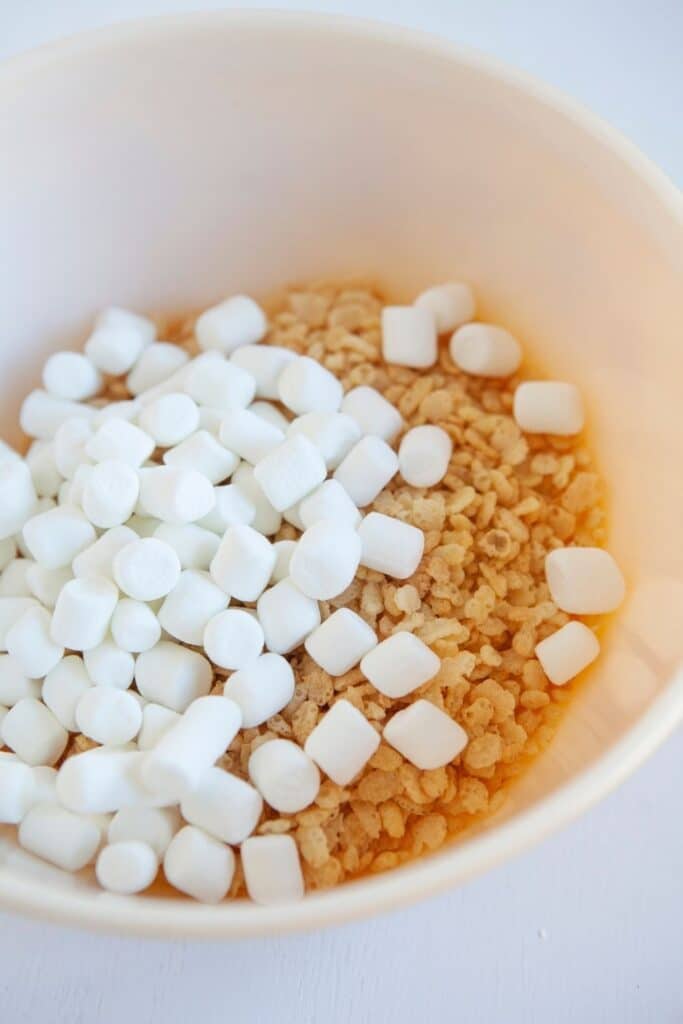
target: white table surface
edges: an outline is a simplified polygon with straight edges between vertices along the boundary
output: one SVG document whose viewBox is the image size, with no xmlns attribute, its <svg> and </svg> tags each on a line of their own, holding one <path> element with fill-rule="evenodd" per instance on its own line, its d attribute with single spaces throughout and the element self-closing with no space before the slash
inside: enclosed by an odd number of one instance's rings
<svg viewBox="0 0 683 1024">
<path fill-rule="evenodd" d="M 87 935 L 0 914 L 0 1020 L 9 1024 L 162 1024 L 209 1024 L 231 1020 L 253 1024 L 358 1024 L 425 1020 L 480 1024 L 554 1022 L 674 1024 L 683 1021 L 683 803 L 680 796 L 683 735 L 680 731 L 631 781 L 581 820 L 527 854 L 452 893 L 392 915 L 315 935 L 217 945 L 151 942 Z M 345 4 L 320 0 L 310 8 L 384 18 L 433 31 L 498 56 L 552 82 L 596 110 L 636 141 L 679 185 L 683 184 L 683 63 L 683 0 L 356 0 Z M 174 0 L 0 0 L 0 58 L 72 32 L 139 15 L 225 6 Z"/>
</svg>

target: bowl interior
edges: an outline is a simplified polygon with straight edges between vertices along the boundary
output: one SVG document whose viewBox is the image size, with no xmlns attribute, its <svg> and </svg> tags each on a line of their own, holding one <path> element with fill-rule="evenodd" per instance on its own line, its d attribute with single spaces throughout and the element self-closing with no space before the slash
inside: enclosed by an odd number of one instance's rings
<svg viewBox="0 0 683 1024">
<path fill-rule="evenodd" d="M 261 295 L 284 284 L 324 276 L 368 273 L 407 299 L 429 282 L 462 277 L 477 286 L 482 317 L 500 321 L 516 332 L 544 372 L 578 382 L 589 404 L 591 437 L 611 490 L 611 547 L 628 574 L 630 597 L 625 611 L 609 630 L 605 653 L 577 698 L 551 749 L 533 767 L 487 833 L 397 873 L 307 900 L 301 908 L 199 907 L 177 901 L 128 900 L 99 894 L 88 878 L 71 879 L 26 857 L 0 829 L 0 896 L 21 907 L 139 930 L 227 934 L 326 921 L 391 904 L 465 875 L 529 840 L 599 794 L 606 781 L 599 768 L 611 757 L 612 781 L 669 726 L 681 707 L 680 684 L 672 684 L 683 646 L 683 547 L 677 542 L 683 483 L 677 460 L 683 417 L 678 385 L 683 367 L 683 217 L 672 190 L 635 153 L 588 117 L 575 116 L 530 85 L 435 41 L 376 26 L 314 16 L 231 14 L 152 21 L 98 33 L 10 63 L 0 75 L 3 158 L 0 162 L 0 219 L 4 254 L 0 304 L 5 313 L 0 362 L 3 436 L 15 440 L 19 398 L 38 381 L 45 354 L 59 346 L 78 347 L 94 312 L 112 302 L 141 310 L 183 311 L 241 290 Z"/>
</svg>

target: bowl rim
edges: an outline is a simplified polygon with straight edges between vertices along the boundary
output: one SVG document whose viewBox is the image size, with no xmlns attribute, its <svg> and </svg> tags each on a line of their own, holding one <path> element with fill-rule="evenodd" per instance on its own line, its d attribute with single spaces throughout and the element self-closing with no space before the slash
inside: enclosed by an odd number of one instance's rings
<svg viewBox="0 0 683 1024">
<path fill-rule="evenodd" d="M 294 905 L 256 906 L 245 901 L 209 906 L 177 899 L 145 899 L 54 888 L 50 883 L 20 876 L 0 864 L 0 908 L 60 924 L 146 937 L 208 939 L 242 938 L 316 929 L 395 909 L 444 891 L 512 857 L 578 817 L 628 777 L 683 722 L 683 670 L 676 671 L 666 689 L 652 703 L 637 723 L 610 749 L 576 777 L 539 802 L 494 829 L 395 870 L 312 895 Z M 464 65 L 530 98 L 571 123 L 611 153 L 646 186 L 683 232 L 683 196 L 669 178 L 619 131 L 556 88 L 491 56 L 423 31 L 362 18 L 309 12 L 234 9 L 157 16 L 131 20 L 70 36 L 6 59 L 0 66 L 0 99 L 28 76 L 58 62 L 107 46 L 198 28 L 259 28 L 312 31 L 407 47 Z"/>
</svg>

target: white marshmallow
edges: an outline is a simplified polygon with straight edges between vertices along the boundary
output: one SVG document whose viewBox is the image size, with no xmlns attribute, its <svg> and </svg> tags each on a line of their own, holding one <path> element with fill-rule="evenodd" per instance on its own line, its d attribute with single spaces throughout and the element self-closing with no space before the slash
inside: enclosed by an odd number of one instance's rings
<svg viewBox="0 0 683 1024">
<path fill-rule="evenodd" d="M 141 842 L 150 846 L 158 858 L 162 858 L 174 836 L 180 828 L 181 820 L 179 813 L 175 808 L 156 808 L 136 806 L 121 808 L 115 815 L 109 825 L 107 836 L 109 843 L 120 843 L 132 841 Z"/>
<path fill-rule="evenodd" d="M 197 430 L 199 425 L 199 412 L 196 404 L 189 395 L 180 393 L 171 393 L 159 397 L 145 406 L 139 414 L 138 421 L 141 429 L 151 436 L 160 447 L 170 447 L 179 443 Z"/>
<path fill-rule="evenodd" d="M 55 458 L 54 441 L 34 441 L 27 454 L 25 461 L 30 471 L 35 492 L 38 497 L 56 497 L 62 482 L 62 477 L 57 468 Z"/>
<path fill-rule="evenodd" d="M 276 556 L 275 564 L 271 574 L 270 583 L 273 584 L 279 582 L 284 579 L 289 575 L 289 567 L 292 555 L 296 547 L 297 542 L 293 540 L 282 540 L 274 543 L 273 546 Z"/>
<path fill-rule="evenodd" d="M 422 292 L 415 300 L 414 305 L 432 313 L 435 321 L 437 333 L 441 334 L 452 331 L 472 320 L 475 314 L 475 299 L 471 287 L 463 282 L 450 282 L 430 287 Z"/>
<path fill-rule="evenodd" d="M 37 564 L 31 564 L 27 570 L 26 579 L 32 595 L 48 608 L 53 608 L 62 588 L 73 576 L 70 568 L 48 569 Z"/>
<path fill-rule="evenodd" d="M 215 665 L 232 670 L 241 669 L 253 662 L 262 653 L 264 642 L 263 630 L 257 619 L 250 613 L 242 609 L 228 609 L 217 614 L 207 622 L 203 636 L 203 644 L 206 654 Z"/>
<path fill-rule="evenodd" d="M 240 849 L 242 863 L 248 894 L 254 902 L 264 905 L 292 902 L 304 898 L 304 884 L 297 847 L 293 837 L 286 835 L 265 835 L 251 837 L 243 842 Z"/>
<path fill-rule="evenodd" d="M 76 722 L 81 733 L 105 746 L 120 746 L 132 740 L 138 734 L 142 721 L 142 712 L 138 703 L 132 694 L 124 690 L 98 685 L 90 688 L 81 696 L 75 711 Z"/>
<path fill-rule="evenodd" d="M 216 552 L 219 544 L 219 538 L 215 533 L 196 524 L 179 525 L 162 523 L 155 529 L 154 536 L 173 548 L 178 556 L 182 569 L 208 570 L 210 563 Z"/>
<path fill-rule="evenodd" d="M 37 596 L 32 593 L 29 578 L 31 569 L 36 568 L 38 564 L 29 558 L 14 558 L 6 567 L 0 576 L 0 596 L 7 597 L 24 597 Z"/>
<path fill-rule="evenodd" d="M 320 520 L 307 529 L 300 538 L 290 562 L 290 575 L 294 584 L 307 596 L 319 600 L 328 600 L 339 595 L 348 587 L 354 578 L 360 561 L 361 541 L 355 529 L 351 526 L 339 521 L 329 520 Z"/>
<path fill-rule="evenodd" d="M 257 605 L 257 614 L 264 632 L 266 648 L 274 653 L 283 654 L 289 653 L 301 644 L 305 639 L 320 623 L 320 611 L 317 602 L 302 593 L 289 577 L 264 592 L 259 599 Z"/>
<path fill-rule="evenodd" d="M 48 708 L 40 701 L 34 698 L 26 698 L 17 702 L 5 716 L 0 729 L 0 737 L 6 746 L 16 753 L 21 760 L 30 765 L 52 765 L 60 758 L 66 746 L 68 734 Z"/>
<path fill-rule="evenodd" d="M 146 699 L 163 705 L 181 713 L 195 700 L 208 694 L 213 680 L 211 665 L 205 657 L 180 645 L 167 641 L 162 641 L 152 649 L 141 653 L 136 660 L 135 677 L 138 690 Z"/>
<path fill-rule="evenodd" d="M 226 593 L 240 601 L 255 601 L 267 586 L 275 563 L 275 553 L 270 542 L 253 528 L 245 525 L 239 525 L 228 528 L 210 565 L 211 576 Z"/>
<path fill-rule="evenodd" d="M 125 690 L 132 684 L 135 668 L 135 661 L 132 654 L 122 649 L 115 643 L 110 640 L 106 640 L 95 647 L 85 652 L 83 656 L 84 664 L 89 677 L 95 685 L 101 688 L 110 688 Z"/>
<path fill-rule="evenodd" d="M 425 368 L 435 364 L 437 357 L 437 333 L 435 316 L 431 309 L 417 306 L 386 306 L 382 311 L 381 323 L 382 329 L 382 351 L 384 359 L 387 363 L 418 368 Z"/>
<path fill-rule="evenodd" d="M 268 805 L 282 813 L 295 813 L 311 805 L 317 796 L 320 786 L 320 775 L 317 766 L 298 744 L 284 739 L 277 739 L 264 742 L 251 754 L 248 764 L 249 777 Z"/>
<path fill-rule="evenodd" d="M 365 516 L 358 529 L 362 547 L 360 563 L 366 567 L 398 579 L 406 579 L 416 571 L 424 552 L 424 534 L 421 530 L 396 518 L 379 513 L 372 512 Z"/>
<path fill-rule="evenodd" d="M 58 429 L 54 438 L 55 465 L 61 475 L 67 479 L 72 479 L 80 464 L 89 462 L 85 450 L 88 442 L 92 435 L 92 425 L 83 418 L 75 417 L 66 420 Z"/>
<path fill-rule="evenodd" d="M 140 770 L 146 754 L 125 748 L 99 747 L 69 757 L 59 768 L 57 780 L 57 795 L 63 806 L 79 814 L 108 814 L 130 805 L 157 806 L 162 802 L 156 799 L 143 787 L 140 777 Z"/>
<path fill-rule="evenodd" d="M 80 870 L 94 859 L 101 841 L 101 831 L 97 824 L 90 818 L 75 814 L 55 804 L 43 803 L 32 808 L 26 815 L 19 828 L 18 839 L 20 846 L 37 856 L 56 865 L 63 870 L 75 872 Z"/>
<path fill-rule="evenodd" d="M 96 409 L 90 406 L 54 397 L 41 390 L 34 390 L 23 401 L 20 412 L 20 426 L 24 433 L 31 437 L 46 440 L 51 440 L 63 422 L 74 417 L 80 417 L 91 421 L 96 414 Z"/>
<path fill-rule="evenodd" d="M 194 470 L 171 466 L 161 466 L 140 469 L 140 492 L 139 501 L 141 514 L 174 524 L 182 524 L 199 520 L 211 511 L 215 503 L 214 490 L 209 480 L 202 474 Z"/>
<path fill-rule="evenodd" d="M 202 775 L 198 783 L 181 801 L 181 814 L 186 821 L 201 828 L 216 838 L 230 844 L 240 843 L 252 833 L 260 817 L 263 805 L 262 797 L 254 787 L 219 767 L 210 767 Z"/>
<path fill-rule="evenodd" d="M 289 420 L 277 407 L 270 402 L 266 401 L 253 401 L 248 408 L 250 411 L 286 434 L 289 424 Z"/>
<path fill-rule="evenodd" d="M 70 564 L 77 555 L 95 541 L 96 535 L 94 528 L 80 509 L 73 505 L 65 504 L 34 516 L 25 523 L 23 530 L 23 537 L 32 556 L 41 565 L 48 569 L 62 568 Z"/>
<path fill-rule="evenodd" d="M 311 412 L 335 412 L 339 409 L 343 395 L 343 387 L 337 377 L 315 360 L 302 355 L 288 364 L 279 375 L 277 383 L 279 400 L 298 416 Z"/>
<path fill-rule="evenodd" d="M 305 436 L 298 434 L 287 440 L 258 463 L 254 470 L 254 475 L 271 505 L 280 511 L 289 509 L 317 487 L 326 478 L 327 472 L 325 463 L 319 451 Z"/>
<path fill-rule="evenodd" d="M 155 441 L 151 436 L 138 427 L 124 419 L 112 418 L 103 422 L 85 444 L 85 454 L 96 463 L 115 460 L 137 468 L 150 458 L 155 448 Z"/>
<path fill-rule="evenodd" d="M 390 403 L 374 388 L 367 386 L 359 386 L 349 391 L 344 397 L 341 408 L 343 413 L 351 417 L 357 425 L 362 434 L 377 436 L 390 443 L 403 428 L 403 419 L 398 410 Z"/>
<path fill-rule="evenodd" d="M 130 598 L 122 598 L 118 603 L 113 614 L 110 627 L 114 642 L 123 652 L 138 653 L 151 649 L 159 641 L 161 634 L 161 626 L 157 617 L 147 604 Z"/>
<path fill-rule="evenodd" d="M 71 580 L 64 586 L 58 598 L 53 614 L 51 626 L 51 636 L 54 642 L 74 651 L 87 651 L 102 643 L 106 635 L 110 620 L 118 599 L 117 587 L 109 580 L 103 577 L 93 576 Z"/>
<path fill-rule="evenodd" d="M 146 537 L 131 542 L 119 550 L 112 561 L 115 582 L 126 595 L 140 601 L 150 601 L 166 596 L 177 583 L 181 573 L 180 562 L 173 548 L 154 537 Z"/>
<path fill-rule="evenodd" d="M 234 364 L 250 374 L 256 382 L 256 397 L 270 399 L 278 399 L 279 395 L 277 385 L 278 379 L 283 369 L 297 358 L 296 353 L 288 349 L 276 346 L 252 344 L 237 349 L 230 355 L 230 361 Z"/>
<path fill-rule="evenodd" d="M 144 349 L 126 379 L 126 385 L 129 392 L 136 396 L 161 383 L 188 363 L 189 355 L 178 345 L 165 342 L 154 342 Z"/>
<path fill-rule="evenodd" d="M 368 434 L 356 444 L 335 471 L 334 478 L 341 484 L 358 507 L 363 507 L 373 502 L 398 471 L 399 465 L 397 454 L 381 438 Z"/>
<path fill-rule="evenodd" d="M 138 417 L 141 407 L 140 402 L 136 399 L 127 399 L 108 403 L 106 405 L 97 407 L 96 413 L 91 422 L 94 430 L 96 430 L 107 421 L 112 420 L 119 420 L 130 422 Z"/>
<path fill-rule="evenodd" d="M 383 738 L 409 761 L 421 770 L 432 770 L 448 764 L 464 750 L 468 742 L 468 735 L 460 725 L 429 701 L 420 699 L 406 708 L 396 712 L 384 728 Z"/>
<path fill-rule="evenodd" d="M 6 634 L 28 609 L 39 607 L 38 603 L 34 598 L 23 596 L 16 597 L 12 596 L 0 596 L 0 650 L 6 651 Z"/>
<path fill-rule="evenodd" d="M 121 525 L 105 532 L 94 543 L 80 552 L 73 560 L 72 567 L 75 577 L 98 576 L 113 580 L 113 559 L 120 550 L 132 542 L 138 539 L 137 535 L 130 527 Z"/>
<path fill-rule="evenodd" d="M 401 440 L 398 456 L 400 472 L 406 482 L 412 486 L 424 488 L 433 486 L 440 482 L 446 475 L 453 449 L 452 439 L 441 427 L 430 425 L 422 425 L 410 429 Z"/>
<path fill-rule="evenodd" d="M 243 728 L 252 728 L 262 724 L 285 707 L 293 697 L 295 684 L 293 671 L 288 661 L 277 654 L 265 653 L 239 670 L 231 674 L 225 684 L 224 695 L 237 703 L 241 710 Z"/>
<path fill-rule="evenodd" d="M 101 529 L 107 529 L 123 524 L 133 514 L 138 498 L 140 484 L 136 470 L 124 462 L 113 460 L 106 460 L 93 467 L 84 486 L 82 500 L 83 511 L 92 524 Z"/>
<path fill-rule="evenodd" d="M 19 532 L 32 514 L 37 500 L 30 469 L 26 463 L 13 459 L 0 462 L 0 539 L 5 539 Z"/>
<path fill-rule="evenodd" d="M 63 351 L 52 354 L 44 365 L 42 375 L 43 384 L 46 391 L 56 397 L 78 401 L 90 398 L 97 394 L 102 386 L 102 377 L 98 370 L 84 354 L 68 351 Z"/>
<path fill-rule="evenodd" d="M 198 522 L 200 526 L 222 537 L 230 526 L 245 525 L 251 525 L 256 517 L 256 508 L 252 502 L 235 483 L 214 487 L 214 495 L 215 503 L 211 511 Z"/>
<path fill-rule="evenodd" d="M 516 372 L 522 362 L 522 349 L 516 338 L 503 328 L 485 323 L 471 323 L 460 327 L 451 337 L 449 350 L 453 361 L 464 373 L 490 378 L 506 378 Z"/>
<path fill-rule="evenodd" d="M 232 881 L 235 865 L 235 858 L 232 850 L 198 828 L 186 826 L 174 836 L 166 852 L 163 865 L 166 878 L 173 887 L 201 902 L 212 904 L 220 902 L 227 894 Z"/>
<path fill-rule="evenodd" d="M 321 520 L 327 520 L 334 521 L 356 528 L 360 522 L 361 516 L 356 506 L 338 480 L 331 479 L 325 481 L 314 491 L 300 502 L 298 511 L 304 530 Z"/>
<path fill-rule="evenodd" d="M 594 547 L 567 547 L 553 550 L 545 556 L 545 573 L 552 600 L 564 611 L 580 615 L 592 615 L 608 613 L 616 609 L 625 597 L 625 581 L 617 563 L 608 551 Z"/>
<path fill-rule="evenodd" d="M 337 467 L 361 437 L 360 427 L 352 417 L 343 412 L 309 412 L 295 419 L 287 426 L 287 437 L 293 437 L 300 433 L 313 443 L 323 457 L 327 469 L 331 470 Z"/>
<path fill-rule="evenodd" d="M 258 462 L 284 441 L 284 433 L 261 417 L 247 409 L 236 409 L 226 414 L 221 424 L 219 435 L 222 444 L 253 465 Z"/>
<path fill-rule="evenodd" d="M 243 462 L 234 473 L 232 479 L 232 483 L 242 494 L 254 509 L 254 516 L 249 524 L 256 530 L 266 536 L 271 536 L 279 531 L 282 521 L 282 513 L 275 509 L 266 496 L 254 473 L 254 468 Z"/>
<path fill-rule="evenodd" d="M 224 359 L 217 353 L 206 353 L 193 361 L 188 369 L 184 382 L 184 390 L 201 406 L 205 406 L 226 412 L 248 406 L 254 397 L 256 385 L 250 374 Z"/>
<path fill-rule="evenodd" d="M 330 778 L 340 786 L 344 786 L 351 782 L 375 752 L 380 742 L 380 738 L 363 714 L 349 702 L 345 700 L 338 700 L 319 722 L 309 735 L 304 745 L 304 750 Z"/>
<path fill-rule="evenodd" d="M 176 584 L 166 597 L 158 613 L 158 621 L 166 632 L 181 642 L 198 646 L 202 644 L 207 624 L 226 608 L 229 602 L 228 594 L 214 583 L 208 574 L 194 570 L 183 570 L 180 575 Z M 208 650 L 207 655 L 211 658 L 211 654 Z"/>
<path fill-rule="evenodd" d="M 25 816 L 35 801 L 36 787 L 32 768 L 11 756 L 0 758 L 0 824 L 19 824 Z"/>
<path fill-rule="evenodd" d="M 0 704 L 7 708 L 12 706 L 24 698 L 39 698 L 41 690 L 40 680 L 30 679 L 24 674 L 16 661 L 10 656 L 3 653 L 0 657 Z"/>
<path fill-rule="evenodd" d="M 156 328 L 153 322 L 143 317 L 120 308 L 110 308 L 102 312 L 97 318 L 94 330 L 85 344 L 85 354 L 97 368 L 108 374 L 117 376 L 128 372 L 139 358 L 144 348 L 152 342 L 156 335 Z"/>
<path fill-rule="evenodd" d="M 439 657 L 415 635 L 402 630 L 382 641 L 362 658 L 360 666 L 363 673 L 382 694 L 393 699 L 401 698 L 412 692 L 437 674 L 441 663 Z"/>
<path fill-rule="evenodd" d="M 27 677 L 37 679 L 45 677 L 47 673 L 57 665 L 64 653 L 64 648 L 54 643 L 50 636 L 51 617 L 49 612 L 42 608 L 30 608 L 12 626 L 6 634 L 5 641 L 9 655 L 14 658 L 21 670 Z"/>
<path fill-rule="evenodd" d="M 336 611 L 306 638 L 304 645 L 310 657 L 328 673 L 333 676 L 341 676 L 360 662 L 361 658 L 378 645 L 377 637 L 374 631 L 359 615 L 347 608 L 341 608 Z"/>
<path fill-rule="evenodd" d="M 158 858 L 154 850 L 146 843 L 134 839 L 110 844 L 104 847 L 99 854 L 96 864 L 96 876 L 99 883 L 105 890 L 125 895 L 131 895 L 147 889 L 155 879 L 158 869 Z"/>
<path fill-rule="evenodd" d="M 204 350 L 217 350 L 227 354 L 242 346 L 255 344 L 265 336 L 268 326 L 264 312 L 254 300 L 244 295 L 235 295 L 224 300 L 217 305 L 203 312 L 198 318 L 195 325 L 195 334 L 200 348 Z"/>
<path fill-rule="evenodd" d="M 513 404 L 513 413 L 518 426 L 527 433 L 546 433 L 561 436 L 570 436 L 580 433 L 584 426 L 584 414 L 581 396 L 575 385 L 566 382 L 546 381 L 526 381 L 519 385 L 515 392 Z"/>
<path fill-rule="evenodd" d="M 564 685 L 581 672 L 597 658 L 600 652 L 599 642 L 593 631 L 582 622 L 571 621 L 536 645 L 535 653 L 546 675 L 554 685 Z"/>
<path fill-rule="evenodd" d="M 218 484 L 229 478 L 239 464 L 239 458 L 205 430 L 199 430 L 179 444 L 164 453 L 163 460 L 165 464 L 199 472 L 213 484 Z"/>
<path fill-rule="evenodd" d="M 180 717 L 178 713 L 162 705 L 148 701 L 142 709 L 142 725 L 137 737 L 137 744 L 140 751 L 151 750 Z"/>
<path fill-rule="evenodd" d="M 80 657 L 72 655 L 63 659 L 48 673 L 43 682 L 41 696 L 44 703 L 63 727 L 70 732 L 77 732 L 75 709 L 83 694 L 93 686 L 91 680 Z"/>
</svg>

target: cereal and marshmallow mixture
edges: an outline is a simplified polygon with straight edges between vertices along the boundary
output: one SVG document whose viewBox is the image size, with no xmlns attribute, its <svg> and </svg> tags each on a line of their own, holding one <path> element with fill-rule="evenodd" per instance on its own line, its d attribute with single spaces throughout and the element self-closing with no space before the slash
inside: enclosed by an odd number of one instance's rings
<svg viewBox="0 0 683 1024">
<path fill-rule="evenodd" d="M 205 902 L 246 894 L 260 904 L 296 899 L 311 890 L 393 867 L 443 844 L 500 803 L 506 784 L 551 738 L 569 691 L 561 689 L 599 655 L 595 630 L 575 617 L 609 613 L 623 599 L 624 579 L 607 551 L 600 481 L 580 440 L 584 411 L 572 383 L 520 380 L 521 346 L 504 328 L 478 322 L 470 286 L 454 283 L 429 288 L 411 306 L 387 306 L 372 287 L 324 285 L 288 292 L 267 313 L 247 296 L 234 296 L 193 319 L 163 325 L 117 308 L 101 313 L 82 353 L 57 352 L 43 368 L 43 386 L 23 401 L 20 426 L 32 441 L 25 458 L 3 444 L 0 467 L 0 823 L 16 825 L 21 847 L 71 872 L 93 864 L 99 884 L 115 893 L 141 893 L 162 873 L 170 887 Z"/>
</svg>

